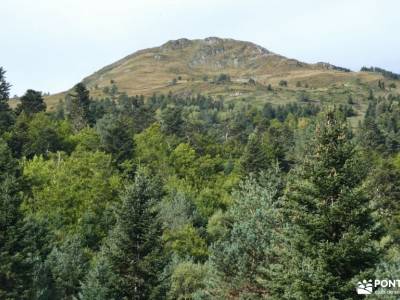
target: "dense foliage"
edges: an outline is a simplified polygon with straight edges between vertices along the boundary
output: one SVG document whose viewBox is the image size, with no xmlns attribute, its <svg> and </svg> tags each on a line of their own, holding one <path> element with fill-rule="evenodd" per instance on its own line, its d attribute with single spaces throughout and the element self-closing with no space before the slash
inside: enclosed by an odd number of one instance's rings
<svg viewBox="0 0 400 300">
<path fill-rule="evenodd" d="M 92 99 L 84 84 L 77 84 L 55 111 L 47 111 L 41 92 L 28 90 L 15 110 L 9 107 L 9 89 L 4 70 L 0 68 L 0 299 L 356 299 L 355 286 L 358 281 L 376 276 L 389 276 L 400 266 L 400 210 L 398 202 L 400 195 L 400 96 L 376 97 L 372 94 L 364 101 L 370 105 L 358 127 L 352 129 L 347 120 L 352 114 L 353 100 L 349 98 L 348 105 L 326 107 L 309 100 L 306 96 L 294 103 L 257 105 L 247 101 L 230 102 L 201 95 L 192 96 L 160 95 L 130 97 L 115 90 L 103 99 Z M 229 75 L 222 74 L 214 80 L 216 84 L 229 80 Z"/>
<path fill-rule="evenodd" d="M 369 72 L 374 72 L 381 73 L 383 76 L 388 78 L 397 80 L 400 79 L 400 74 L 397 74 L 379 67 L 365 67 L 365 66 L 361 68 L 360 71 Z"/>
</svg>

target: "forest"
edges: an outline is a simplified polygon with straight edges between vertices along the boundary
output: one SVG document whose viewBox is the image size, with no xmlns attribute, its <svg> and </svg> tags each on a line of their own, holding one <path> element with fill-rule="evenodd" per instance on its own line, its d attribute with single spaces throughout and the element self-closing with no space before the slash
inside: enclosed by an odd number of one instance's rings
<svg viewBox="0 0 400 300">
<path fill-rule="evenodd" d="M 83 299 L 87 300 L 160 299 L 359 299 L 355 289 L 358 281 L 379 278 L 400 279 L 400 96 L 376 96 L 372 91 L 364 101 L 369 107 L 358 124 L 349 124 L 352 103 L 337 105 L 300 101 L 279 105 L 268 103 L 257 105 L 243 99 L 234 101 L 202 95 L 155 94 L 149 97 L 128 95 L 119 92 L 95 100 L 83 83 L 77 83 L 54 111 L 47 110 L 42 92 L 28 89 L 16 106 L 10 106 L 10 87 L 4 68 L 0 68 L 0 299 Z"/>
</svg>

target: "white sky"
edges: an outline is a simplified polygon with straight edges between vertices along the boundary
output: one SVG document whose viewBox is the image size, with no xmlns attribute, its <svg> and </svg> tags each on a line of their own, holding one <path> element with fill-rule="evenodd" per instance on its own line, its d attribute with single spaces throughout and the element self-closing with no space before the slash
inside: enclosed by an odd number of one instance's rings
<svg viewBox="0 0 400 300">
<path fill-rule="evenodd" d="M 100 68 L 137 50 L 160 45 L 168 40 L 180 38 L 201 38 L 216 36 L 251 41 L 277 53 L 311 63 L 322 61 L 357 70 L 364 65 L 379 66 L 400 73 L 400 1 L 392 0 L 213 0 L 111 0 L 0 0 L 0 65 L 6 69 L 8 79 L 13 85 L 12 93 L 22 94 L 28 88 L 54 93 L 65 90 Z"/>
</svg>

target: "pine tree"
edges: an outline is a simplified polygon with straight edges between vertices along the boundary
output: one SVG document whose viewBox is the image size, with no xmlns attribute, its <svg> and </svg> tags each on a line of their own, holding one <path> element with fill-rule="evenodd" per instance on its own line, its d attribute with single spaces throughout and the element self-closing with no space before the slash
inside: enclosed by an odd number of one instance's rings
<svg viewBox="0 0 400 300">
<path fill-rule="evenodd" d="M 374 229 L 374 225 L 369 204 L 370 200 L 363 189 L 362 184 L 366 173 L 360 160 L 343 117 L 338 115 L 337 110 L 329 110 L 317 124 L 313 138 L 300 165 L 290 173 L 284 197 L 284 212 L 288 226 L 283 235 L 285 240 L 282 265 L 277 269 L 276 282 L 279 288 L 274 292 L 282 299 L 345 299 L 354 297 L 354 285 L 356 281 L 368 277 L 379 256 L 374 244 L 378 237 Z"/>
<path fill-rule="evenodd" d="M 384 160 L 370 173 L 368 183 L 368 188 L 370 195 L 373 200 L 372 203 L 374 208 L 376 208 L 375 215 L 378 220 L 386 229 L 387 238 L 385 240 L 386 244 L 391 244 L 396 247 L 400 253 L 400 249 L 396 246 L 400 243 L 400 208 L 397 201 L 400 199 L 400 171 L 399 166 L 394 165 L 398 164 L 400 156 L 398 156 L 394 164 L 390 161 Z"/>
<path fill-rule="evenodd" d="M 51 286 L 47 285 L 47 289 L 52 288 L 51 292 L 59 299 L 76 299 L 80 291 L 81 285 L 88 268 L 88 263 L 89 259 L 87 251 L 84 251 L 84 242 L 81 236 L 77 235 L 68 236 L 63 242 L 55 246 L 48 255 L 45 263 L 49 270 L 52 279 Z"/>
<path fill-rule="evenodd" d="M 26 91 L 26 92 L 20 99 L 21 102 L 17 109 L 19 111 L 23 111 L 27 114 L 29 115 L 40 112 L 46 110 L 46 105 L 43 99 L 42 94 L 43 93 L 30 89 Z"/>
<path fill-rule="evenodd" d="M 88 118 L 90 102 L 90 94 L 86 87 L 83 83 L 78 83 L 74 88 L 74 93 L 73 97 L 76 98 L 80 106 L 82 107 L 84 115 L 84 119 L 87 120 Z"/>
<path fill-rule="evenodd" d="M 276 232 L 281 226 L 278 214 L 278 199 L 282 190 L 282 183 L 277 166 L 276 168 L 260 174 L 257 178 L 251 177 L 242 182 L 239 189 L 233 195 L 233 203 L 224 217 L 230 222 L 225 234 L 213 245 L 211 259 L 212 264 L 216 270 L 217 278 L 216 282 L 212 282 L 211 293 L 221 297 L 216 299 L 227 299 L 234 295 L 241 299 L 253 299 L 252 296 L 258 299 L 269 294 L 269 283 L 271 279 L 265 277 L 265 270 L 277 259 L 273 250 L 276 245 Z"/>
<path fill-rule="evenodd" d="M 99 134 L 102 145 L 102 149 L 106 152 L 112 154 L 114 162 L 118 165 L 127 160 L 133 158 L 134 149 L 133 134 L 133 130 L 129 126 L 128 120 L 116 116 L 111 114 L 106 114 L 103 118 L 98 121 L 96 125 L 97 131 Z"/>
<path fill-rule="evenodd" d="M 0 135 L 8 129 L 14 122 L 15 117 L 9 106 L 8 102 L 9 98 L 9 93 L 11 85 L 6 81 L 5 75 L 5 71 L 1 66 L 0 68 Z"/>
<path fill-rule="evenodd" d="M 366 117 L 361 125 L 361 128 L 359 136 L 360 144 L 364 147 L 371 150 L 381 151 L 385 151 L 385 137 L 378 125 L 373 117 Z"/>
<path fill-rule="evenodd" d="M 173 134 L 178 135 L 178 136 L 182 134 L 183 124 L 182 114 L 182 110 L 180 107 L 174 106 L 169 106 L 162 110 L 160 117 L 161 130 L 167 134 Z"/>
<path fill-rule="evenodd" d="M 243 154 L 240 161 L 241 165 L 242 172 L 246 175 L 253 173 L 257 173 L 268 168 L 270 165 L 270 160 L 268 156 L 267 152 L 263 144 L 262 137 L 258 132 L 254 132 L 249 136 L 247 144 Z"/>
<path fill-rule="evenodd" d="M 127 187 L 122 197 L 122 203 L 116 214 L 116 224 L 114 229 L 103 246 L 94 266 L 90 271 L 83 289 L 83 299 L 155 299 L 157 295 L 157 289 L 159 276 L 163 268 L 161 237 L 161 224 L 158 219 L 157 213 L 152 206 L 161 199 L 162 191 L 158 182 L 150 179 L 143 170 L 139 170 L 132 185 Z"/>
<path fill-rule="evenodd" d="M 79 131 L 87 125 L 89 120 L 89 113 L 90 99 L 89 92 L 83 83 L 78 83 L 74 88 L 72 93 L 67 95 L 66 100 L 66 106 L 67 114 L 69 118 L 72 122 L 75 131 Z"/>
<path fill-rule="evenodd" d="M 22 201 L 21 192 L 21 183 L 18 177 L 20 173 L 18 166 L 17 161 L 12 158 L 11 153 L 4 141 L 0 140 L 0 168 L 1 172 L 0 181 L 0 299 L 32 299 L 34 292 L 33 281 L 34 283 L 34 262 L 39 259 L 37 251 L 36 244 L 38 242 L 37 235 L 40 231 L 35 232 L 31 230 L 37 225 L 27 223 L 24 219 L 23 215 L 20 210 L 20 206 Z"/>
</svg>

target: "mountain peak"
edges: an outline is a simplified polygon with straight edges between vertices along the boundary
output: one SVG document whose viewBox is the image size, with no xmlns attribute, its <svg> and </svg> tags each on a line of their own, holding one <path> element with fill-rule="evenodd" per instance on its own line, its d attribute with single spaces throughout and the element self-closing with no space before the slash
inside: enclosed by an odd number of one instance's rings
<svg viewBox="0 0 400 300">
<path fill-rule="evenodd" d="M 236 94 L 236 90 L 247 90 L 248 88 L 241 85 L 252 79 L 261 85 L 278 85 L 280 81 L 285 80 L 294 85 L 300 82 L 312 86 L 325 86 L 334 82 L 343 82 L 350 79 L 353 75 L 349 70 L 325 63 L 310 64 L 276 54 L 255 43 L 226 38 L 212 36 L 202 39 L 194 39 L 182 38 L 168 41 L 161 46 L 138 51 L 112 64 L 105 67 L 84 79 L 84 83 L 91 89 L 91 93 L 101 95 L 103 90 L 115 84 L 120 92 L 124 92 L 130 95 L 142 94 L 149 95 L 156 93 L 194 93 L 223 94 L 229 89 L 229 94 Z M 229 84 L 219 85 L 213 84 L 213 79 L 222 74 L 227 74 L 231 80 Z M 253 85 L 252 89 L 258 88 Z"/>
<path fill-rule="evenodd" d="M 163 44 L 160 48 L 164 50 L 178 50 L 186 48 L 191 46 L 196 45 L 200 48 L 214 48 L 218 49 L 222 51 L 226 48 L 233 48 L 237 47 L 242 50 L 245 48 L 252 50 L 254 55 L 261 54 L 272 54 L 272 52 L 256 44 L 250 42 L 237 40 L 228 38 L 223 38 L 212 36 L 202 39 L 195 39 L 191 40 L 186 38 L 182 38 L 174 40 L 171 40 Z"/>
<path fill-rule="evenodd" d="M 181 49 L 190 46 L 192 43 L 192 41 L 186 38 L 182 38 L 175 40 L 171 40 L 163 44 L 160 48 L 164 49 L 173 50 Z"/>
</svg>

